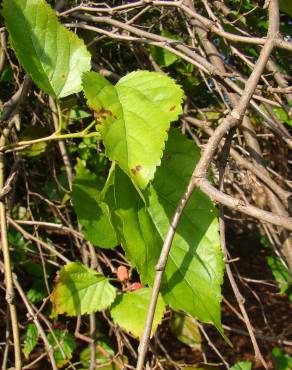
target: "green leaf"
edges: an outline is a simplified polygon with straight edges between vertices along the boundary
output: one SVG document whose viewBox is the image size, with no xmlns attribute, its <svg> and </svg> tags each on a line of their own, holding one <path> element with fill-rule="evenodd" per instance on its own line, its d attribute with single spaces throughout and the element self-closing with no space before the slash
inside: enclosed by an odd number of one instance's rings
<svg viewBox="0 0 292 370">
<path fill-rule="evenodd" d="M 31 288 L 29 289 L 27 293 L 27 297 L 32 303 L 36 303 L 41 301 L 48 296 L 48 292 L 47 291 L 43 280 L 35 280 Z"/>
<path fill-rule="evenodd" d="M 155 72 L 137 71 L 127 75 L 114 86 L 109 83 L 105 78 L 94 72 L 88 72 L 83 75 L 83 89 L 89 106 L 96 111 L 100 122 L 99 126 L 106 150 L 106 154 L 111 160 L 116 161 L 123 170 L 140 188 L 145 188 L 154 175 L 156 168 L 160 161 L 164 147 L 164 143 L 167 138 L 167 131 L 171 122 L 176 120 L 182 110 L 181 106 L 183 93 L 180 87 L 170 78 Z"/>
<path fill-rule="evenodd" d="M 24 129 L 21 133 L 20 136 L 20 140 L 31 140 L 38 139 L 49 135 L 46 129 L 41 126 L 32 126 L 30 125 Z M 34 157 L 38 156 L 45 151 L 47 147 L 47 143 L 45 142 L 41 142 L 29 146 L 22 151 L 21 150 L 21 155 L 29 157 Z"/>
<path fill-rule="evenodd" d="M 188 345 L 193 348 L 201 350 L 201 337 L 198 325 L 196 321 L 193 317 L 187 316 L 180 313 L 174 313 L 171 319 L 171 323 L 170 323 L 172 331 L 179 340 L 183 343 Z"/>
<path fill-rule="evenodd" d="M 118 360 L 120 359 L 115 355 L 115 354 L 114 350 L 105 342 L 99 339 L 97 341 L 96 357 L 96 361 L 97 367 L 100 370 L 117 370 L 121 368 L 118 365 L 112 361 L 114 357 Z M 91 353 L 90 348 L 85 348 L 80 354 L 80 361 L 82 365 L 86 370 L 90 368 L 91 357 Z M 123 357 L 123 363 L 127 363 L 128 359 L 124 356 Z M 99 350 L 100 346 L 104 351 L 103 353 Z"/>
<path fill-rule="evenodd" d="M 272 354 L 276 370 L 291 370 L 292 366 L 292 357 L 287 354 L 284 353 L 279 347 L 275 347 L 272 351 Z"/>
<path fill-rule="evenodd" d="M 184 193 L 200 155 L 198 149 L 195 144 L 184 137 L 175 129 L 170 135 L 161 165 L 157 170 L 154 180 L 145 196 L 148 203 L 146 207 L 130 180 L 120 171 L 116 171 L 113 184 L 105 196 L 110 208 L 114 209 L 112 216 L 113 221 L 128 259 L 138 270 L 143 284 L 152 284 L 156 264 L 172 217 L 179 201 Z M 217 216 L 217 210 L 208 197 L 197 189 L 192 195 L 184 211 L 176 232 L 167 264 L 161 291 L 166 302 L 176 310 L 183 310 L 204 322 L 213 322 L 222 334 L 220 310 L 221 292 L 220 287 L 222 283 L 224 266 L 222 253 L 220 247 L 219 230 Z"/>
<path fill-rule="evenodd" d="M 54 329 L 53 331 L 56 338 L 59 343 L 59 346 L 58 344 L 51 333 L 49 333 L 47 337 L 49 342 L 54 348 L 54 357 L 56 361 L 58 368 L 63 367 L 72 357 L 72 355 L 76 347 L 76 344 L 74 336 L 70 333 L 65 331 L 62 331 L 58 329 Z M 62 352 L 60 348 L 61 345 L 62 350 L 63 348 L 63 353 Z M 63 355 L 63 354 L 65 354 L 65 359 Z"/>
<path fill-rule="evenodd" d="M 44 277 L 44 273 L 43 266 L 38 263 L 34 262 L 31 260 L 26 260 L 23 266 L 25 271 L 29 274 L 30 274 L 39 279 Z M 46 273 L 46 277 L 49 277 L 51 274 L 53 270 L 51 266 L 48 264 L 46 264 L 45 267 Z"/>
<path fill-rule="evenodd" d="M 161 239 L 156 231 L 142 199 L 136 190 L 131 181 L 120 169 L 116 167 L 112 178 L 113 183 L 109 188 L 105 196 L 105 200 L 109 206 L 109 208 L 112 212 L 112 220 L 118 236 L 126 255 L 127 259 L 131 262 L 132 266 L 138 269 L 141 279 L 145 284 L 153 282 L 155 271 L 154 267 L 157 262 L 162 243 Z"/>
<path fill-rule="evenodd" d="M 221 330 L 220 308 L 221 296 L 220 287 L 223 281 L 223 274 L 224 266 L 222 253 L 220 247 L 219 229 L 216 208 L 207 196 L 198 190 L 195 190 L 188 202 L 176 231 L 166 270 L 166 276 L 162 288 L 165 299 L 174 309 L 178 310 L 182 309 L 204 322 L 212 322 Z M 149 189 L 149 212 L 159 234 L 164 241 L 177 206 L 188 185 L 193 171 L 200 156 L 199 150 L 194 144 L 176 131 L 169 138 L 161 165 L 157 171 L 155 178 Z"/>
<path fill-rule="evenodd" d="M 115 323 L 134 335 L 135 336 L 141 338 L 143 331 L 147 315 L 152 289 L 148 288 L 143 288 L 135 291 L 122 294 L 118 296 L 110 310 L 111 315 Z M 151 336 L 152 336 L 161 322 L 165 311 L 165 304 L 161 296 L 159 295 L 158 299 L 152 327 Z"/>
<path fill-rule="evenodd" d="M 97 246 L 104 248 L 110 248 L 114 247 L 118 244 L 115 232 L 110 220 L 108 206 L 104 203 L 100 201 L 100 193 L 97 188 L 98 187 L 98 183 L 96 175 L 92 174 L 84 166 L 78 165 L 79 170 L 74 180 L 72 186 L 72 198 L 74 206 L 74 209 L 78 217 L 78 220 L 82 227 L 85 238 Z"/>
<path fill-rule="evenodd" d="M 55 98 L 61 98 L 80 91 L 81 89 L 81 76 L 83 72 L 90 70 L 90 55 L 85 46 L 83 41 L 74 33 L 70 31 L 60 24 L 54 10 L 43 0 L 4 0 L 3 5 L 3 13 L 10 36 L 11 45 L 20 63 L 28 74 L 30 74 L 36 85 L 47 93 Z"/>
<path fill-rule="evenodd" d="M 273 110 L 278 118 L 283 122 L 289 125 L 290 126 L 292 126 L 292 120 L 290 119 L 288 114 L 284 109 L 280 108 L 273 108 Z"/>
<path fill-rule="evenodd" d="M 61 269 L 59 279 L 51 295 L 51 300 L 53 304 L 52 317 L 65 313 L 69 316 L 74 316 L 81 314 L 91 313 L 104 310 L 111 305 L 115 298 L 116 294 L 116 290 L 109 282 L 109 280 L 102 275 L 80 263 L 74 262 L 70 262 Z"/>
<path fill-rule="evenodd" d="M 64 170 L 61 170 L 60 172 L 56 174 L 56 179 L 53 179 L 49 178 L 44 185 L 42 190 L 46 195 L 49 200 L 54 201 L 61 201 L 65 194 L 66 188 L 67 190 L 69 186 L 68 183 L 68 179 L 66 174 Z"/>
<path fill-rule="evenodd" d="M 38 341 L 38 331 L 36 325 L 31 323 L 27 327 L 24 338 L 24 343 L 23 352 L 25 356 L 25 357 L 27 360 L 29 356 L 32 351 L 35 347 Z"/>
<path fill-rule="evenodd" d="M 252 363 L 248 361 L 242 361 L 238 362 L 231 367 L 230 370 L 251 370 L 252 368 Z"/>
<path fill-rule="evenodd" d="M 269 256 L 268 259 L 268 264 L 271 270 L 274 277 L 279 284 L 280 292 L 281 294 L 286 293 L 286 292 L 292 284 L 292 279 L 287 268 L 286 268 L 282 262 L 279 258 L 273 256 Z"/>
<path fill-rule="evenodd" d="M 161 65 L 159 66 L 167 67 L 171 65 L 177 61 L 179 59 L 177 55 L 174 54 L 163 48 L 162 48 L 155 46 L 150 46 L 150 52 L 157 64 Z M 174 40 L 180 40 L 181 42 L 181 39 L 177 37 L 177 36 L 166 30 L 163 30 L 161 33 L 162 36 L 173 39 Z"/>
</svg>

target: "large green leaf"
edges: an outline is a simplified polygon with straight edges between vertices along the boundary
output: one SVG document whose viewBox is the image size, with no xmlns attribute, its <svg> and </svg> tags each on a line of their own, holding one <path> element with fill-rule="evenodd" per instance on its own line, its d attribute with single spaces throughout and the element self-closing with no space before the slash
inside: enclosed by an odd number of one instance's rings
<svg viewBox="0 0 292 370">
<path fill-rule="evenodd" d="M 11 44 L 21 65 L 31 76 L 37 86 L 55 98 L 61 98 L 80 91 L 81 89 L 81 76 L 83 72 L 90 70 L 90 55 L 85 46 L 83 41 L 74 33 L 70 31 L 60 24 L 55 13 L 44 0 L 4 0 L 3 5 L 3 13 L 10 36 Z"/>
<path fill-rule="evenodd" d="M 115 232 L 110 220 L 108 206 L 104 203 L 100 201 L 100 193 L 98 190 L 98 184 L 96 175 L 92 174 L 85 167 L 78 165 L 79 170 L 74 180 L 72 185 L 72 198 L 75 211 L 78 217 L 78 220 L 82 227 L 85 238 L 97 246 L 104 248 L 110 248 L 114 247 L 118 244 Z"/>
<path fill-rule="evenodd" d="M 112 217 L 123 247 L 132 264 L 137 268 L 144 283 L 152 284 L 156 263 L 172 217 L 179 201 L 185 190 L 194 168 L 199 158 L 199 151 L 195 145 L 175 130 L 170 135 L 161 165 L 157 170 L 154 180 L 149 189 L 145 194 L 148 204 L 147 208 L 128 178 L 120 171 L 116 171 L 113 185 L 108 189 L 106 200 L 114 210 Z M 176 310 L 183 310 L 205 322 L 213 322 L 221 332 L 220 304 L 221 298 L 220 287 L 222 283 L 224 266 L 219 239 L 217 213 L 215 206 L 201 191 L 195 190 L 188 203 L 178 226 L 170 253 L 161 290 L 165 300 Z"/>
<path fill-rule="evenodd" d="M 156 168 L 159 164 L 163 153 L 164 143 L 167 138 L 167 131 L 172 121 L 176 120 L 182 110 L 181 106 L 183 93 L 181 89 L 171 78 L 154 72 L 139 71 L 128 74 L 114 86 L 103 77 L 95 72 L 88 72 L 83 75 L 83 87 L 89 106 L 97 112 L 97 117 L 106 151 L 106 155 L 112 160 L 116 161 L 121 168 L 128 174 L 139 187 L 145 188 L 154 175 Z"/>
<path fill-rule="evenodd" d="M 154 267 L 158 259 L 161 247 L 161 239 L 156 231 L 143 201 L 136 190 L 131 181 L 119 168 L 116 168 L 113 174 L 112 183 L 105 195 L 105 200 L 109 206 L 109 208 L 112 212 L 112 220 L 123 248 L 126 254 L 127 259 L 131 262 L 132 266 L 138 269 L 141 279 L 145 284 L 153 282 L 155 272 Z"/>
<path fill-rule="evenodd" d="M 224 266 L 222 253 L 220 248 L 219 229 L 217 217 L 217 210 L 208 197 L 197 189 L 192 195 L 188 202 L 176 231 L 166 270 L 166 276 L 162 288 L 165 299 L 176 310 L 182 309 L 205 322 L 214 322 L 217 327 L 221 327 L 220 312 L 220 304 L 221 298 L 220 287 L 223 281 L 223 272 Z M 187 186 L 200 155 L 198 148 L 175 130 L 169 139 L 161 165 L 158 170 L 149 191 L 149 204 L 148 209 L 156 229 L 164 241 L 177 206 Z"/>
<path fill-rule="evenodd" d="M 140 338 L 142 336 L 145 323 L 150 300 L 152 290 L 149 288 L 143 288 L 133 292 L 129 292 L 118 296 L 110 310 L 114 322 L 135 336 Z M 153 335 L 156 330 L 158 325 L 161 323 L 165 310 L 165 304 L 161 296 L 159 295 L 154 316 L 151 335 Z"/>
<path fill-rule="evenodd" d="M 69 316 L 74 316 L 81 314 L 91 313 L 104 310 L 111 305 L 115 298 L 116 294 L 116 290 L 109 282 L 109 280 L 102 275 L 80 263 L 72 262 L 66 265 L 61 269 L 59 279 L 51 295 L 51 300 L 53 304 L 52 314 L 53 318 L 59 314 L 65 313 Z"/>
</svg>

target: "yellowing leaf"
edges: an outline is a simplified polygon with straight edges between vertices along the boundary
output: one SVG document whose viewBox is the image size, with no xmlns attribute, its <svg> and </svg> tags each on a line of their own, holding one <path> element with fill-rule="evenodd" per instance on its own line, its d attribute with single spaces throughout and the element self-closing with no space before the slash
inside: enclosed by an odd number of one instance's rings
<svg viewBox="0 0 292 370">
<path fill-rule="evenodd" d="M 51 295 L 51 301 L 53 305 L 52 316 L 54 317 L 60 314 L 66 313 L 69 316 L 74 316 L 81 314 L 91 313 L 104 310 L 111 305 L 115 298 L 116 294 L 116 290 L 109 282 L 109 280 L 102 275 L 80 263 L 72 262 L 66 265 L 61 269 L 59 279 Z"/>
</svg>

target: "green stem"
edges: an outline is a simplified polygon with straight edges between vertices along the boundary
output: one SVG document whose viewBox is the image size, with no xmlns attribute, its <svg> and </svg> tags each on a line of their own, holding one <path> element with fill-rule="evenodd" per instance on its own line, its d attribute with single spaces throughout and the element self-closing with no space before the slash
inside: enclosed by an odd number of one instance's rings
<svg viewBox="0 0 292 370">
<path fill-rule="evenodd" d="M 112 173 L 114 172 L 115 168 L 115 164 L 114 160 L 111 164 L 105 184 L 100 194 L 100 199 L 103 201 L 105 195 L 111 183 Z"/>
<path fill-rule="evenodd" d="M 96 121 L 94 120 L 82 131 L 85 133 L 91 129 L 96 123 Z"/>
<path fill-rule="evenodd" d="M 43 142 L 46 142 L 56 140 L 60 140 L 74 138 L 84 138 L 100 136 L 100 132 L 93 132 L 86 134 L 87 129 L 86 127 L 83 131 L 75 133 L 61 134 L 59 134 L 59 129 L 51 135 L 46 137 L 41 138 L 32 140 L 21 141 L 15 144 L 9 144 L 5 146 L 2 146 L 0 150 L 2 152 L 13 149 L 18 150 L 22 150 L 24 146 L 25 147 L 31 145 Z"/>
<path fill-rule="evenodd" d="M 57 135 L 62 132 L 63 126 L 63 120 L 61 107 L 58 101 L 55 102 L 57 108 L 58 116 L 58 120 L 59 126 L 57 130 L 55 132 L 56 136 Z"/>
</svg>

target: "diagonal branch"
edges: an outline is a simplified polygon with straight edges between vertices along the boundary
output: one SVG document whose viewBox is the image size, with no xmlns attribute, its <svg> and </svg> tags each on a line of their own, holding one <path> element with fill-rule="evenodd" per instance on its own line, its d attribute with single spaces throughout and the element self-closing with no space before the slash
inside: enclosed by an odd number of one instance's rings
<svg viewBox="0 0 292 370">
<path fill-rule="evenodd" d="M 174 237 L 175 231 L 185 206 L 193 191 L 197 187 L 201 187 L 206 180 L 208 169 L 220 142 L 225 135 L 233 128 L 240 124 L 263 71 L 267 63 L 275 45 L 275 41 L 278 37 L 279 27 L 279 15 L 278 0 L 271 0 L 269 6 L 269 28 L 267 38 L 254 69 L 249 78 L 246 84 L 244 92 L 239 101 L 238 104 L 218 127 L 208 142 L 203 153 L 185 193 L 182 198 L 173 217 L 171 224 L 164 242 L 158 263 L 156 269 L 156 273 L 149 307 L 143 335 L 140 342 L 139 351 L 139 355 L 136 370 L 142 370 L 149 342 L 152 325 L 157 301 L 161 283 L 171 245 Z"/>
</svg>

